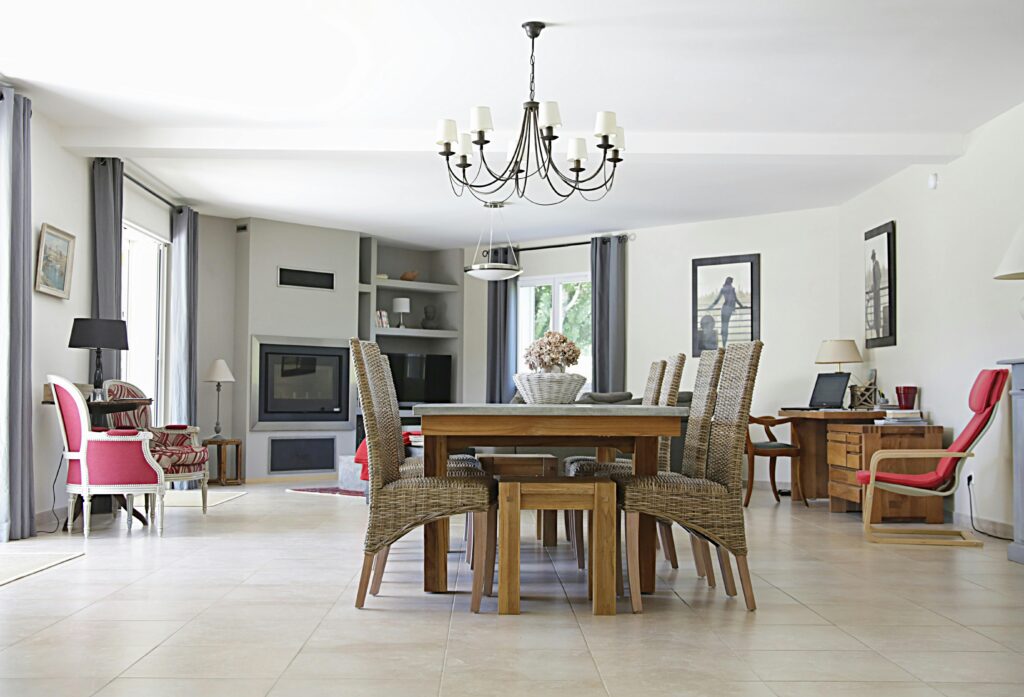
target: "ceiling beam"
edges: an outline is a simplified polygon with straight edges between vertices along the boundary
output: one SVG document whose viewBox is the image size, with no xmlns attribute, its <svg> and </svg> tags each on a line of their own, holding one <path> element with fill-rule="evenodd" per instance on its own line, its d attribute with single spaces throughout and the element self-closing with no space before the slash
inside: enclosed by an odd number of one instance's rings
<svg viewBox="0 0 1024 697">
<path fill-rule="evenodd" d="M 79 155 L 119 155 L 125 157 L 263 157 L 316 158 L 352 152 L 436 152 L 432 132 L 402 130 L 350 133 L 343 129 L 217 128 L 64 128 L 60 135 L 61 145 Z M 868 157 L 899 157 L 918 162 L 948 162 L 964 153 L 965 135 L 957 133 L 757 133 L 631 132 L 627 134 L 630 155 Z M 494 150 L 501 153 L 514 133 L 497 131 L 490 136 Z"/>
</svg>

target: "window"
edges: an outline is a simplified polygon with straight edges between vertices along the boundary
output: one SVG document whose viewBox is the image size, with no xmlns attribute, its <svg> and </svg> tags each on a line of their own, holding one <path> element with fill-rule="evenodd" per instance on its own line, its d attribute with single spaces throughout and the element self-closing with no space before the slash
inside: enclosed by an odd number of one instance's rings
<svg viewBox="0 0 1024 697">
<path fill-rule="evenodd" d="M 122 241 L 122 318 L 126 321 L 129 350 L 122 353 L 122 378 L 138 386 L 145 394 L 153 399 L 153 417 L 155 423 L 162 423 L 160 413 L 165 382 L 163 361 L 165 337 L 167 293 L 167 260 L 168 244 L 143 229 L 125 222 Z"/>
<path fill-rule="evenodd" d="M 579 363 L 571 370 L 587 376 L 588 386 L 592 381 L 593 364 L 591 310 L 592 303 L 590 274 L 574 274 L 549 277 L 538 277 L 519 279 L 518 304 L 517 371 L 522 372 L 529 371 L 522 356 L 527 346 L 548 331 L 560 331 L 576 343 L 581 352 Z"/>
</svg>

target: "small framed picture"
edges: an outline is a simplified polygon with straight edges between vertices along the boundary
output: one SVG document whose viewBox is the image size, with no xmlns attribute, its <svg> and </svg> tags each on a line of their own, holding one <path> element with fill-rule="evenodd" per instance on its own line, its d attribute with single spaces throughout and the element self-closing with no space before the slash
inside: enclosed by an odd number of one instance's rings
<svg viewBox="0 0 1024 697">
<path fill-rule="evenodd" d="M 35 287 L 36 291 L 65 299 L 69 299 L 75 248 L 75 236 L 48 224 L 41 226 Z"/>
<path fill-rule="evenodd" d="M 897 304 L 896 287 L 896 254 L 895 223 L 891 221 L 865 233 L 865 343 L 867 348 L 875 348 L 896 345 L 896 308 Z"/>
<path fill-rule="evenodd" d="M 693 356 L 698 357 L 704 349 L 724 348 L 728 343 L 749 342 L 760 338 L 760 254 L 749 254 L 697 259 L 692 259 L 692 318 Z"/>
</svg>

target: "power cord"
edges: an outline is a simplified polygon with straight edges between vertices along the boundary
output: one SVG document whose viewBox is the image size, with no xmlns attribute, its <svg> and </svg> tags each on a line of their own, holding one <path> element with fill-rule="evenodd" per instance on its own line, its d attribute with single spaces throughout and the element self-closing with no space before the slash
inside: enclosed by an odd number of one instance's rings
<svg viewBox="0 0 1024 697">
<path fill-rule="evenodd" d="M 996 539 L 1004 541 L 1013 541 L 1013 538 L 1002 537 L 1000 536 L 984 532 L 977 528 L 974 521 L 973 498 L 972 481 L 973 483 L 973 474 L 969 474 L 966 479 L 967 483 L 969 498 L 970 519 L 973 530 L 978 533 Z"/>
<path fill-rule="evenodd" d="M 56 499 L 55 492 L 55 486 L 61 470 L 61 465 L 63 462 L 63 456 L 61 456 L 55 474 L 51 487 L 52 500 L 51 513 L 55 519 L 56 523 L 56 527 L 51 531 L 43 531 L 49 534 L 56 534 L 60 529 L 61 525 L 61 521 L 55 510 Z M 72 514 L 69 510 L 69 516 Z"/>
</svg>

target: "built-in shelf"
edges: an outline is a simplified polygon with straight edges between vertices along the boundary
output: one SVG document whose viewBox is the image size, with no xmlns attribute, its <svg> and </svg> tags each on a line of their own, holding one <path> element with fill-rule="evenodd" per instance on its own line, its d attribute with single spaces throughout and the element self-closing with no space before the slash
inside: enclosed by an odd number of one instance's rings
<svg viewBox="0 0 1024 697">
<path fill-rule="evenodd" d="M 460 333 L 456 330 L 422 329 L 418 328 L 404 328 L 391 327 L 387 328 L 376 328 L 376 336 L 397 336 L 417 338 L 430 338 L 445 339 L 458 338 Z"/>
<path fill-rule="evenodd" d="M 431 293 L 452 293 L 460 291 L 461 286 L 454 284 L 449 284 L 415 281 L 406 281 L 398 279 L 376 279 L 376 284 L 378 288 L 390 288 L 407 291 Z"/>
<path fill-rule="evenodd" d="M 363 293 L 370 293 L 372 290 L 372 284 L 358 283 L 358 292 Z"/>
</svg>

